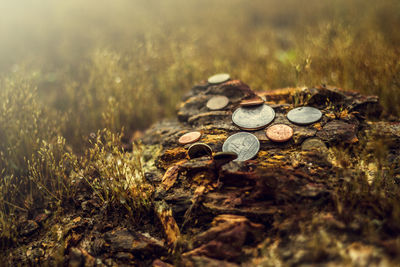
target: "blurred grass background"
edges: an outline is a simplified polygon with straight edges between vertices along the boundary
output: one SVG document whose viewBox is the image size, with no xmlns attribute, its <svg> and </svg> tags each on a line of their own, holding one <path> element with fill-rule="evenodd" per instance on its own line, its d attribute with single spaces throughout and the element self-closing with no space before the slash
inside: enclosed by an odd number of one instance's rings
<svg viewBox="0 0 400 267">
<path fill-rule="evenodd" d="M 204 0 L 200 1 L 172 0 L 159 1 L 151 0 L 99 0 L 39 1 L 22 0 L 17 1 L 2 1 L 0 21 L 0 164 L 1 184 L 0 229 L 3 221 L 3 234 L 11 210 L 23 210 L 34 204 L 33 195 L 20 200 L 17 196 L 26 195 L 27 189 L 32 195 L 32 182 L 39 187 L 51 177 L 69 172 L 72 167 L 64 166 L 65 155 L 81 155 L 89 144 L 88 135 L 104 128 L 116 133 L 123 129 L 127 140 L 135 130 L 143 130 L 156 120 L 175 114 L 175 107 L 183 93 L 196 83 L 215 73 L 226 72 L 250 85 L 255 91 L 290 86 L 312 86 L 324 83 L 379 96 L 389 114 L 400 115 L 400 30 L 400 2 L 396 0 L 333 0 L 304 0 Z M 65 187 L 65 180 L 56 185 L 48 184 L 49 189 Z M 44 171 L 35 171 L 33 166 L 47 165 Z M 52 154 L 52 143 L 57 150 L 57 156 Z"/>
<path fill-rule="evenodd" d="M 37 89 L 38 103 L 53 111 L 65 114 L 59 121 L 62 133 L 70 143 L 79 149 L 82 137 L 105 126 L 118 131 L 123 125 L 128 133 L 136 129 L 142 129 L 161 117 L 172 114 L 181 94 L 195 83 L 216 72 L 225 71 L 243 80 L 256 90 L 265 90 L 278 87 L 302 85 L 311 86 L 326 83 L 373 94 L 379 94 L 390 113 L 399 114 L 399 53 L 400 33 L 395 29 L 400 23 L 400 3 L 396 1 L 351 0 L 321 1 L 311 0 L 306 3 L 294 0 L 245 1 L 241 0 L 225 1 L 187 1 L 179 0 L 157 1 L 78 1 L 74 0 L 63 3 L 46 0 L 39 3 L 25 0 L 3 3 L 0 25 L 0 34 L 3 38 L 0 47 L 0 71 L 5 75 L 11 72 L 20 72 L 22 76 L 36 76 L 31 82 Z"/>
</svg>

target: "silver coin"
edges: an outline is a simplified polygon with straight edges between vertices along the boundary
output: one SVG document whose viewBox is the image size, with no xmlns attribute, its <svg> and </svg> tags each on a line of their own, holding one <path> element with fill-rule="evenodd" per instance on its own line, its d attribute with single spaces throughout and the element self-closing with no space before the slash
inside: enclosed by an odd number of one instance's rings
<svg viewBox="0 0 400 267">
<path fill-rule="evenodd" d="M 256 136 L 250 133 L 244 132 L 239 132 L 228 137 L 224 143 L 222 148 L 223 152 L 234 152 L 239 156 L 234 161 L 245 161 L 251 159 L 256 156 L 260 148 L 260 143 Z"/>
<path fill-rule="evenodd" d="M 196 144 L 192 144 L 188 149 L 187 153 L 190 159 L 196 158 L 204 156 L 212 156 L 212 151 L 211 147 L 206 144 L 202 143 L 194 143 Z"/>
<path fill-rule="evenodd" d="M 232 117 L 232 121 L 239 127 L 246 130 L 255 130 L 260 129 L 264 127 L 273 121 L 275 117 L 275 111 L 269 106 L 263 103 L 263 105 L 251 107 L 240 107 L 233 112 Z"/>
<path fill-rule="evenodd" d="M 218 96 L 213 96 L 213 97 L 209 99 L 206 105 L 208 109 L 213 110 L 219 110 L 224 108 L 228 105 L 229 101 L 229 100 L 226 96 L 220 95 L 216 95 Z"/>
<path fill-rule="evenodd" d="M 306 125 L 314 123 L 320 120 L 322 116 L 322 112 L 318 109 L 313 107 L 309 107 L 305 106 L 307 107 L 301 107 L 295 108 L 288 112 L 287 115 L 288 120 L 293 123 L 301 125 Z"/>
<path fill-rule="evenodd" d="M 229 80 L 230 79 L 230 75 L 226 73 L 219 73 L 221 74 L 216 74 L 208 78 L 208 83 L 213 84 L 217 84 L 225 82 Z"/>
</svg>

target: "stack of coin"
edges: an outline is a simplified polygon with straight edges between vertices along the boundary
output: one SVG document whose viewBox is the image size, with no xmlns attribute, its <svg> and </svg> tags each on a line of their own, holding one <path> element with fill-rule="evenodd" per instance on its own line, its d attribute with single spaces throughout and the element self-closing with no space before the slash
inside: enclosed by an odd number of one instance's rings
<svg viewBox="0 0 400 267">
<path fill-rule="evenodd" d="M 265 127 L 273 121 L 275 117 L 275 111 L 265 103 L 265 99 L 258 96 L 252 98 L 242 100 L 239 107 L 232 113 L 232 122 L 242 130 L 253 131 L 261 129 Z M 247 132 L 239 132 L 228 137 L 223 144 L 222 151 L 215 154 L 213 159 L 218 167 L 233 160 L 238 161 L 243 161 L 251 159 L 256 156 L 260 148 L 260 142 L 256 136 Z M 293 109 L 287 113 L 287 119 L 294 124 L 303 125 L 311 124 L 321 119 L 322 115 L 321 111 L 312 107 L 299 107 Z M 285 142 L 289 140 L 293 137 L 293 129 L 289 125 L 283 124 L 276 124 L 265 130 L 265 134 L 272 142 Z M 191 159 L 212 154 L 212 150 L 207 144 L 199 143 L 195 143 L 189 147 L 187 154 Z M 217 95 L 210 98 L 206 105 L 209 110 L 219 110 L 224 109 L 229 103 L 229 99 L 225 96 L 221 95 Z M 183 145 L 197 142 L 201 137 L 201 132 L 189 132 L 179 138 L 178 142 Z M 209 84 L 220 84 L 230 80 L 230 74 L 222 73 L 211 76 L 207 79 Z"/>
</svg>

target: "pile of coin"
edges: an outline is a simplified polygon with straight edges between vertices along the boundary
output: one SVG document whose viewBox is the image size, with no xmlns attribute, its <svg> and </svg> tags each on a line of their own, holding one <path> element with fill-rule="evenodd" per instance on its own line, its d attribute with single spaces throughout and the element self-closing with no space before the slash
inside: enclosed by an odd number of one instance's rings
<svg viewBox="0 0 400 267">
<path fill-rule="evenodd" d="M 232 121 L 237 127 L 247 132 L 238 132 L 228 137 L 223 144 L 222 151 L 214 155 L 214 161 L 223 162 L 228 162 L 232 160 L 239 161 L 245 161 L 254 158 L 257 154 L 260 148 L 260 143 L 257 137 L 253 134 L 248 132 L 262 129 L 269 125 L 275 118 L 276 115 L 274 109 L 265 103 L 264 99 L 257 96 L 252 98 L 242 100 L 239 107 L 232 113 Z M 289 122 L 298 125 L 308 125 L 319 121 L 322 117 L 322 111 L 313 107 L 304 106 L 295 108 L 289 111 L 286 116 Z M 289 141 L 292 137 L 294 133 L 293 128 L 286 124 L 276 124 L 269 127 L 264 131 L 269 140 L 280 143 Z M 201 143 L 195 143 L 190 146 L 187 153 L 190 159 L 203 156 L 212 156 L 212 150 L 207 144 Z M 220 110 L 225 108 L 229 105 L 229 100 L 226 96 L 220 95 L 215 95 L 209 99 L 206 105 L 209 110 Z M 181 145 L 197 142 L 201 137 L 201 132 L 190 132 L 181 136 L 178 141 Z M 230 79 L 230 75 L 226 73 L 220 73 L 212 76 L 208 78 L 208 83 L 214 85 L 224 83 Z"/>
</svg>

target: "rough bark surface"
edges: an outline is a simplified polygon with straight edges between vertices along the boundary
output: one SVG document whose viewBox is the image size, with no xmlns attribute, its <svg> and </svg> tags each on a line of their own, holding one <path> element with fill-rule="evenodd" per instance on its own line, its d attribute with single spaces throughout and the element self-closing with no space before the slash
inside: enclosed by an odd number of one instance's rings
<svg viewBox="0 0 400 267">
<path fill-rule="evenodd" d="M 376 96 L 365 96 L 331 87 L 307 88 L 287 88 L 258 93 L 276 111 L 276 117 L 272 124 L 283 123 L 291 125 L 294 130 L 294 137 L 286 143 L 275 143 L 267 139 L 264 130 L 252 132 L 259 138 L 261 145 L 260 151 L 254 159 L 244 162 L 231 162 L 220 166 L 210 157 L 188 159 L 186 152 L 189 145 L 179 145 L 177 141 L 181 135 L 194 130 L 203 132 L 200 141 L 207 144 L 216 152 L 221 151 L 222 145 L 228 136 L 240 131 L 231 121 L 231 114 L 242 100 L 256 95 L 247 85 L 237 79 L 218 85 L 209 85 L 205 83 L 195 86 L 185 97 L 179 108 L 177 119 L 161 121 L 149 129 L 143 136 L 144 154 L 149 153 L 145 164 L 146 176 L 154 187 L 154 213 L 147 224 L 133 227 L 121 218 L 106 217 L 101 208 L 87 201 L 85 205 L 91 205 L 92 212 L 84 211 L 78 216 L 68 215 L 63 222 L 56 225 L 60 230 L 60 246 L 46 246 L 46 233 L 38 236 L 23 249 L 12 251 L 15 258 L 27 263 L 34 263 L 53 256 L 61 249 L 67 257 L 65 264 L 71 266 L 219 266 L 298 266 L 319 265 L 342 266 L 388 266 L 398 263 L 400 225 L 393 225 L 397 205 L 375 208 L 374 199 L 369 195 L 351 202 L 352 196 L 341 199 L 346 194 L 341 192 L 347 188 L 344 184 L 353 185 L 348 179 L 354 179 L 355 183 L 371 188 L 378 171 L 388 179 L 389 186 L 397 187 L 400 179 L 400 124 L 398 120 L 388 121 L 380 118 L 382 109 Z M 293 125 L 287 120 L 286 113 L 300 102 L 320 108 L 324 115 L 319 122 L 306 126 Z M 380 138 L 385 141 L 387 152 L 384 157 L 391 169 L 385 170 L 365 162 L 358 151 L 368 151 L 369 142 Z M 209 111 L 206 107 L 207 100 L 215 95 L 224 95 L 230 98 L 230 104 L 222 111 Z M 29 221 L 21 231 L 24 236 L 32 236 L 42 222 Z M 380 229 L 373 238 L 365 231 L 364 223 Z M 348 161 L 338 155 L 341 150 L 349 157 Z M 158 153 L 152 153 L 154 147 L 160 148 Z"/>
</svg>

